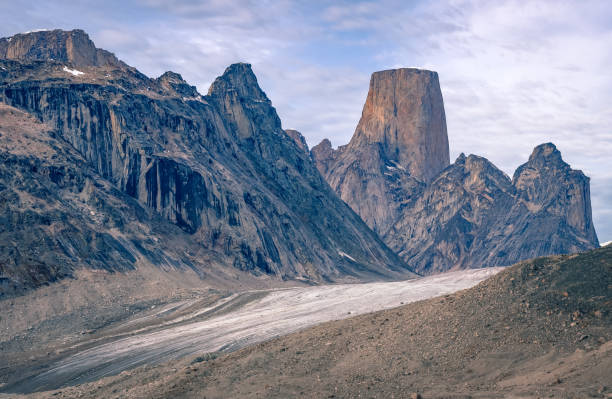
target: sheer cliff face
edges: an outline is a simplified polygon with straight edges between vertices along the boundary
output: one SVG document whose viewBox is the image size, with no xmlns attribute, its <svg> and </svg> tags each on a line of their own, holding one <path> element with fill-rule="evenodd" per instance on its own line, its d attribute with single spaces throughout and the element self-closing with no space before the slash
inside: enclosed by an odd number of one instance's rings
<svg viewBox="0 0 612 399">
<path fill-rule="evenodd" d="M 517 169 L 513 178 L 513 183 L 517 190 L 520 201 L 534 212 L 547 212 L 562 220 L 584 240 L 591 243 L 598 243 L 592 219 L 589 178 L 578 170 L 572 170 L 570 166 L 562 160 L 561 154 L 552 143 L 546 143 L 535 148 L 528 161 Z"/>
<path fill-rule="evenodd" d="M 449 164 L 449 152 L 444 109 L 437 73 L 418 69 L 399 69 L 377 72 L 372 75 L 368 94 L 359 123 L 349 144 L 334 151 L 327 139 L 313 148 L 312 153 L 318 168 L 330 185 L 362 218 L 370 227 L 383 237 L 399 216 L 402 209 L 412 203 L 424 184 L 428 182 Z"/>
<path fill-rule="evenodd" d="M 201 262 L 193 259 L 188 267 L 205 270 L 210 262 L 256 275 L 321 281 L 353 279 L 391 278 L 410 275 L 404 264 L 325 183 L 305 149 L 282 129 L 279 118 L 248 64 L 233 64 L 211 86 L 208 95 L 202 96 L 176 73 L 170 72 L 152 80 L 130 67 L 100 60 L 101 50 L 90 51 L 90 40 L 80 40 L 81 32 L 50 31 L 0 40 L 0 95 L 0 102 L 27 112 L 50 129 L 53 137 L 71 148 L 98 179 L 107 182 L 121 193 L 121 198 L 131 198 L 144 209 L 180 228 L 188 239 L 206 253 Z M 150 256 L 141 236 L 130 248 L 135 263 Z M 7 278 L 17 281 L 21 278 L 18 264 Z M 22 42 L 8 57 L 7 46 Z M 38 162 L 36 154 L 31 154 L 25 163 Z M 28 176 L 33 183 L 42 177 L 35 173 Z M 59 274 L 49 273 L 47 280 L 58 278 Z M 78 66 L 80 74 L 69 72 Z M 2 187 L 12 190 L 10 181 Z"/>
<path fill-rule="evenodd" d="M 386 159 L 405 169 L 411 176 L 421 181 L 428 182 L 449 164 L 449 148 L 444 107 L 437 73 L 425 70 L 405 68 L 377 72 L 372 74 L 369 91 L 358 126 L 348 146 L 349 150 L 362 148 L 371 144 L 379 145 Z"/>
<path fill-rule="evenodd" d="M 528 162 L 518 168 L 512 180 L 486 159 L 472 155 L 459 157 L 455 163 L 449 166 L 448 145 L 442 100 L 436 73 L 409 69 L 373 73 L 368 96 L 361 120 L 349 144 L 334 150 L 327 139 L 311 150 L 313 160 L 332 188 L 412 267 L 424 274 L 460 268 L 509 265 L 521 260 L 545 255 L 575 252 L 596 247 L 598 243 L 592 221 L 588 179 L 582 172 L 573 170 L 562 159 L 558 150 L 550 143 L 536 147 Z"/>
</svg>

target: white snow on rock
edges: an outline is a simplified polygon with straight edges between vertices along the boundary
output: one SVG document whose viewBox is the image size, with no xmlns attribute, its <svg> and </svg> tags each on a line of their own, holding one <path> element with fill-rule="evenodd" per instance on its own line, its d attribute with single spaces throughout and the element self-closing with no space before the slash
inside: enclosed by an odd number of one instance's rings
<svg viewBox="0 0 612 399">
<path fill-rule="evenodd" d="M 47 29 L 43 28 L 41 29 L 36 29 L 24 32 L 21 34 L 26 34 L 39 32 L 50 31 L 50 29 Z"/>
<path fill-rule="evenodd" d="M 604 247 L 609 245 L 612 244 L 612 241 L 608 241 L 608 242 L 601 243 L 600 246 L 600 247 Z"/>
<path fill-rule="evenodd" d="M 392 161 L 389 162 L 393 163 L 394 167 L 400 170 L 405 171 L 405 168 L 397 163 L 398 162 Z"/>
<path fill-rule="evenodd" d="M 328 285 L 272 290 L 263 298 L 241 305 L 240 294 L 222 300 L 204 309 L 195 308 L 191 315 L 180 314 L 180 318 L 166 322 L 161 330 L 153 331 L 135 330 L 133 335 L 104 343 L 100 343 L 79 351 L 58 361 L 41 374 L 28 378 L 28 389 L 55 389 L 66 383 L 81 383 L 116 374 L 128 369 L 145 364 L 156 364 L 183 357 L 223 350 L 234 350 L 303 329 L 321 323 L 394 307 L 425 299 L 448 294 L 471 287 L 499 272 L 503 268 L 485 268 L 446 273 L 407 281 Z M 195 316 L 209 311 L 233 303 L 237 305 L 232 311 L 203 320 L 196 320 Z M 184 321 L 177 326 L 174 321 Z M 120 327 L 129 325 L 129 321 Z"/>
<path fill-rule="evenodd" d="M 339 255 L 348 259 L 354 262 L 356 262 L 354 258 L 353 258 L 349 255 L 342 251 L 339 251 L 338 253 Z"/>
<path fill-rule="evenodd" d="M 75 69 L 71 69 L 65 66 L 63 67 L 63 71 L 64 71 L 71 74 L 75 76 L 79 76 L 84 74 L 84 72 L 79 71 Z"/>
</svg>

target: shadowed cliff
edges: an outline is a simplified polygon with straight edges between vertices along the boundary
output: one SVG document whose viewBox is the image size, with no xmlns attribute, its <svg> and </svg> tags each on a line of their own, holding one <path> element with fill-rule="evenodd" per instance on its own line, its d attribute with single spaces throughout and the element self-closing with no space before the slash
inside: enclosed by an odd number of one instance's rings
<svg viewBox="0 0 612 399">
<path fill-rule="evenodd" d="M 405 265 L 329 187 L 319 173 L 307 152 L 281 128 L 281 123 L 270 101 L 261 89 L 249 64 L 234 64 L 215 80 L 206 96 L 202 96 L 178 74 L 169 71 L 157 79 L 151 79 L 120 62 L 111 54 L 95 48 L 83 31 L 67 32 L 56 30 L 18 35 L 0 40 L 0 102 L 22 110 L 47 126 L 53 138 L 73 149 L 98 178 L 108 182 L 115 189 L 137 201 L 137 205 L 178 227 L 207 255 L 190 267 L 205 270 L 210 258 L 216 264 L 267 278 L 304 280 L 309 282 L 398 278 L 412 275 Z M 26 287 L 70 275 L 71 268 L 83 266 L 81 255 L 75 251 L 73 265 L 60 274 L 53 272 L 36 283 L 22 281 L 23 268 L 18 264 L 2 271 L 6 284 Z M 134 266 L 148 254 L 135 241 L 130 266 Z M 7 181 L 2 187 L 6 196 L 15 190 L 14 183 Z M 36 173 L 23 177 L 34 184 L 40 178 Z M 33 153 L 21 162 L 38 162 L 38 155 Z M 38 248 L 43 252 L 57 251 L 50 245 Z M 17 235 L 18 224 L 5 233 Z M 7 217 L 12 217 L 14 210 L 5 208 Z M 45 210 L 29 210 L 44 216 Z"/>
</svg>

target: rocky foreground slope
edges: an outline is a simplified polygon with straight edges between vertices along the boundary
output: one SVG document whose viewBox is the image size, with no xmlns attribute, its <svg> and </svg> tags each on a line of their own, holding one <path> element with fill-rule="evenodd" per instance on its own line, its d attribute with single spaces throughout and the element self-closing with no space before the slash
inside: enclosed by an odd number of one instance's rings
<svg viewBox="0 0 612 399">
<path fill-rule="evenodd" d="M 169 269 L 192 269 L 202 276 L 214 274 L 221 268 L 234 279 L 242 272 L 253 275 L 313 282 L 410 277 L 411 271 L 328 186 L 301 145 L 281 128 L 281 122 L 248 64 L 234 64 L 213 82 L 207 95 L 200 94 L 177 74 L 169 71 L 156 79 L 150 79 L 103 50 L 97 49 L 84 32 L 55 30 L 22 34 L 0 40 L 0 102 L 6 115 L 21 112 L 32 120 L 26 128 L 7 120 L 0 127 L 0 137 L 12 141 L 0 148 L 2 160 L 0 180 L 0 217 L 5 221 L 0 228 L 0 294 L 15 293 L 75 274 L 75 268 L 84 267 L 114 271 L 132 269 L 143 263 Z M 31 145 L 43 141 L 48 148 L 47 156 Z"/>
<path fill-rule="evenodd" d="M 612 393 L 612 285 L 612 245 L 577 255 L 545 257 L 520 263 L 501 272 L 473 288 L 453 294 L 392 309 L 325 324 L 216 358 L 208 356 L 152 368 L 142 368 L 93 383 L 54 392 L 53 397 L 207 398 L 234 397 L 284 398 L 288 397 L 381 398 L 397 397 L 448 398 L 548 397 L 563 398 L 587 397 L 606 398 Z"/>
<path fill-rule="evenodd" d="M 349 144 L 334 150 L 327 139 L 310 150 L 318 168 L 330 185 L 394 251 L 419 272 L 430 273 L 462 268 L 509 265 L 521 260 L 552 254 L 572 253 L 598 247 L 598 241 L 593 224 L 590 200 L 589 179 L 580 171 L 571 169 L 553 144 L 547 143 L 536 147 L 527 162 L 519 167 L 511 179 L 485 158 L 461 155 L 453 164 L 449 165 L 449 151 L 443 101 L 436 72 L 416 69 L 400 69 L 373 73 L 361 119 Z"/>
</svg>

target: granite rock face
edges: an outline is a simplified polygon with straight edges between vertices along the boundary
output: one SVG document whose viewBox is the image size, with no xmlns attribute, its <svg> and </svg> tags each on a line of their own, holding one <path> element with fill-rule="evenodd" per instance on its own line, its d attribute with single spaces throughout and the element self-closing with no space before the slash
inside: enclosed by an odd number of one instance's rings
<svg viewBox="0 0 612 399">
<path fill-rule="evenodd" d="M 74 54 L 89 54 L 89 40 L 78 41 L 84 48 L 73 48 L 60 62 L 49 49 L 67 49 L 69 38 L 80 37 L 81 32 L 51 31 L 52 41 L 39 43 L 41 32 L 0 40 L 4 45 L 18 41 L 38 43 L 19 53 L 35 55 L 5 57 L 0 63 L 0 102 L 25 112 L 47 126 L 53 138 L 73 149 L 95 176 L 145 210 L 177 227 L 216 264 L 264 277 L 305 280 L 314 282 L 407 277 L 412 275 L 409 269 L 353 211 L 335 195 L 319 173 L 308 152 L 281 128 L 280 120 L 248 64 L 233 64 L 211 86 L 208 95 L 202 96 L 176 73 L 168 72 L 156 79 L 151 79 L 122 63 L 100 62 L 98 56 L 75 58 Z M 14 282 L 21 278 L 18 264 L 6 278 Z M 65 67 L 80 69 L 81 75 L 66 71 Z M 49 273 L 48 282 L 62 275 Z M 35 174 L 30 177 L 33 185 L 39 178 Z M 205 269 L 201 262 L 192 267 Z M 74 263 L 83 265 L 78 255 Z"/>
<path fill-rule="evenodd" d="M 407 68 L 372 73 L 368 94 L 359 123 L 349 144 L 334 151 L 326 139 L 312 150 L 314 160 L 332 188 L 357 212 L 370 227 L 383 237 L 400 215 L 402 209 L 411 204 L 424 185 L 449 164 L 449 150 L 443 101 L 437 73 L 418 69 Z"/>
<path fill-rule="evenodd" d="M 573 170 L 562 159 L 558 150 L 550 142 L 536 147 L 528 162 L 517 169 L 512 180 L 483 157 L 461 155 L 454 164 L 448 166 L 448 145 L 442 100 L 436 75 L 432 72 L 400 69 L 373 74 L 363 116 L 349 144 L 334 151 L 327 139 L 310 150 L 317 166 L 332 188 L 414 269 L 425 274 L 463 268 L 505 265 L 533 257 L 581 251 L 597 247 L 598 243 L 592 220 L 588 178 L 580 171 Z"/>
<path fill-rule="evenodd" d="M 406 171 L 416 179 L 428 182 L 450 163 L 449 156 L 449 148 L 444 107 L 437 72 L 410 68 L 403 68 L 372 73 L 369 91 L 360 120 L 347 149 L 360 148 L 377 144 L 387 159 Z"/>
<path fill-rule="evenodd" d="M 23 111 L 0 103 L 0 297 L 20 294 L 29 289 L 68 277 L 73 277 L 78 269 L 85 267 L 113 272 L 124 272 L 146 265 L 166 269 L 193 269 L 203 278 L 215 276 L 223 280 L 223 270 L 217 267 L 214 254 L 203 254 L 193 236 L 140 203 L 101 177 L 79 152 L 58 136 L 57 131 Z"/>
</svg>

